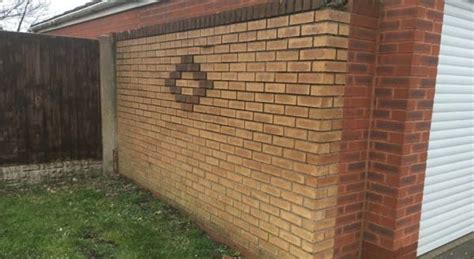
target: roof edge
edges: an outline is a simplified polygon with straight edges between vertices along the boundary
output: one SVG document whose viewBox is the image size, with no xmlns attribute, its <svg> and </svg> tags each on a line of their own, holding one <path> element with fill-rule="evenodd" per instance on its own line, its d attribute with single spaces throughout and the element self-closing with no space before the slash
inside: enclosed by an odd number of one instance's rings
<svg viewBox="0 0 474 259">
<path fill-rule="evenodd" d="M 147 5 L 160 2 L 160 0 L 109 0 L 103 1 L 95 0 L 86 4 L 73 9 L 64 13 L 32 25 L 29 30 L 32 32 L 40 33 L 62 28 L 81 23 L 101 18 L 107 16 L 141 7 Z"/>
</svg>

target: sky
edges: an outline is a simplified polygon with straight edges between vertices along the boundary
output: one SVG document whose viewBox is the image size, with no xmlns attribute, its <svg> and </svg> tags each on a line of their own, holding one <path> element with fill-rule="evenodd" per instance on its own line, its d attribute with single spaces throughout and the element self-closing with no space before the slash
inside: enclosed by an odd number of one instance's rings
<svg viewBox="0 0 474 259">
<path fill-rule="evenodd" d="M 50 0 L 51 4 L 50 3 L 49 13 L 52 15 L 56 15 L 75 8 L 75 7 L 80 6 L 90 1 L 91 0 Z"/>
<path fill-rule="evenodd" d="M 91 1 L 89 0 L 41 0 L 46 1 L 50 3 L 48 9 L 40 20 L 40 21 L 54 16 L 75 8 L 75 7 L 80 6 Z M 0 25 L 6 30 L 15 30 L 17 21 L 0 21 Z M 0 8 L 2 7 L 1 3 L 2 1 L 4 5 L 14 0 L 0 0 Z M 22 31 L 26 31 L 29 27 L 29 23 L 22 27 Z"/>
</svg>

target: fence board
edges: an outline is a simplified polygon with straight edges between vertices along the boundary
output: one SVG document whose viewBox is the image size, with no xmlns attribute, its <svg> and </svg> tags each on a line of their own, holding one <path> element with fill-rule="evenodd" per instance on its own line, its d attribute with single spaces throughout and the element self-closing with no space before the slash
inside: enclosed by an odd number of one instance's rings
<svg viewBox="0 0 474 259">
<path fill-rule="evenodd" d="M 101 129 L 99 73 L 99 46 L 98 41 L 18 33 L 0 32 L 0 164 L 21 164 L 82 159 L 101 159 Z"/>
</svg>

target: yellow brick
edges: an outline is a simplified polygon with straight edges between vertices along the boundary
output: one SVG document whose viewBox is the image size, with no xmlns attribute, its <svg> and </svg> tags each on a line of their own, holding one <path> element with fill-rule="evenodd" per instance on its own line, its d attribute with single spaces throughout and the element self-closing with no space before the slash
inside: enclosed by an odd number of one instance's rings
<svg viewBox="0 0 474 259">
<path fill-rule="evenodd" d="M 263 131 L 266 133 L 274 135 L 283 135 L 283 127 L 274 125 L 270 125 L 266 124 L 267 125 L 264 125 Z"/>
<path fill-rule="evenodd" d="M 290 147 L 290 148 L 294 147 L 295 143 L 295 141 L 294 140 L 289 138 L 283 137 L 274 136 L 273 140 L 273 144 L 278 146 L 285 147 Z M 281 133 L 280 135 L 282 135 Z"/>
<path fill-rule="evenodd" d="M 310 92 L 310 87 L 309 85 L 299 84 L 288 84 L 286 89 L 288 94 L 304 95 L 308 95 Z"/>
<path fill-rule="evenodd" d="M 266 48 L 266 42 L 262 41 L 260 42 L 249 42 L 247 45 L 247 50 L 250 51 L 264 51 Z"/>
<path fill-rule="evenodd" d="M 294 106 L 286 106 L 285 113 L 286 115 L 298 117 L 308 117 L 309 110 L 307 109 L 309 108 Z"/>
<path fill-rule="evenodd" d="M 303 96 L 299 96 L 297 102 L 297 104 L 301 106 L 314 107 L 322 107 L 323 101 L 323 99 L 319 97 Z"/>
<path fill-rule="evenodd" d="M 277 54 L 277 60 L 287 61 L 288 60 L 298 60 L 299 58 L 299 51 L 297 50 L 288 50 L 283 51 L 278 51 Z"/>
<path fill-rule="evenodd" d="M 276 95 L 275 98 L 275 103 L 291 105 L 295 105 L 296 103 L 296 96 L 286 95 Z"/>
<path fill-rule="evenodd" d="M 269 72 L 285 72 L 287 70 L 287 66 L 286 62 L 270 62 L 266 63 L 266 71 Z"/>
<path fill-rule="evenodd" d="M 239 43 L 235 44 L 231 44 L 230 47 L 230 52 L 245 52 L 247 49 L 247 44 L 245 43 Z"/>
<path fill-rule="evenodd" d="M 315 258 L 314 255 L 309 252 L 306 251 L 296 246 L 292 245 L 290 247 L 290 253 L 298 258 Z"/>
<path fill-rule="evenodd" d="M 246 83 L 246 90 L 252 92 L 263 92 L 264 88 L 264 84 L 262 83 Z"/>
<path fill-rule="evenodd" d="M 342 36 L 349 36 L 349 29 L 350 31 L 349 25 L 343 24 L 339 24 L 338 27 L 338 34 Z"/>
<path fill-rule="evenodd" d="M 295 73 L 278 73 L 274 74 L 276 83 L 277 82 L 286 83 L 296 83 L 298 79 L 298 75 Z"/>
<path fill-rule="evenodd" d="M 288 45 L 288 40 L 286 39 L 281 39 L 283 40 L 279 40 L 267 41 L 267 50 L 278 50 L 287 49 Z M 295 39 L 291 39 L 289 40 L 298 41 Z"/>
<path fill-rule="evenodd" d="M 260 61 L 271 61 L 275 60 L 275 52 L 257 52 L 256 57 L 257 60 Z"/>
<path fill-rule="evenodd" d="M 312 11 L 311 12 L 307 12 L 293 15 L 290 16 L 290 25 L 300 24 L 304 23 L 308 23 L 313 22 L 315 17 L 315 13 Z"/>
<path fill-rule="evenodd" d="M 350 13 L 346 12 L 338 11 L 330 9 L 325 9 L 327 10 L 323 10 L 316 12 L 315 17 L 315 21 L 328 21 L 326 20 L 332 21 L 345 23 L 349 23 L 350 19 Z"/>
<path fill-rule="evenodd" d="M 263 104 L 259 103 L 251 103 L 247 102 L 245 106 L 245 108 L 246 110 L 262 112 L 263 110 Z"/>
<path fill-rule="evenodd" d="M 238 100 L 251 101 L 255 100 L 255 95 L 253 93 L 247 92 L 238 92 L 237 94 L 237 98 Z"/>
<path fill-rule="evenodd" d="M 231 43 L 238 42 L 238 34 L 227 34 L 222 36 L 222 43 Z"/>
<path fill-rule="evenodd" d="M 307 130 L 298 129 L 294 128 L 285 128 L 285 132 L 284 133 L 285 137 L 288 137 L 296 139 L 306 140 L 308 139 L 308 135 Z"/>
<path fill-rule="evenodd" d="M 311 200 L 309 199 L 305 200 L 304 205 L 306 207 L 314 210 L 318 210 L 335 206 L 336 204 L 336 200 L 334 197 L 332 197 L 328 198 L 315 200 Z M 331 218 L 332 222 L 332 225 L 330 226 L 334 226 L 335 224 L 335 219 L 333 218 Z"/>
<path fill-rule="evenodd" d="M 251 62 L 255 61 L 256 54 L 254 53 L 239 53 L 238 56 L 238 62 Z"/>
<path fill-rule="evenodd" d="M 288 71 L 291 72 L 307 72 L 311 71 L 311 63 L 309 62 L 288 62 Z"/>
<path fill-rule="evenodd" d="M 255 41 L 257 38 L 257 32 L 253 31 L 249 31 L 251 32 L 245 32 L 239 33 L 239 42 L 244 42 Z"/>
<path fill-rule="evenodd" d="M 333 74 L 321 73 L 304 73 L 299 75 L 298 79 L 298 83 L 320 84 L 332 84 L 335 82 L 335 78 Z"/>
<path fill-rule="evenodd" d="M 247 71 L 250 72 L 264 72 L 265 70 L 265 63 L 263 62 L 257 62 L 253 63 L 247 63 Z M 258 58 L 257 59 L 258 61 Z"/>
<path fill-rule="evenodd" d="M 253 119 L 253 114 L 252 112 L 244 111 L 237 111 L 236 113 L 236 117 L 240 119 L 251 120 Z"/>
<path fill-rule="evenodd" d="M 275 29 L 270 29 L 268 30 L 258 31 L 257 34 L 257 40 L 263 40 L 276 39 L 277 37 L 277 30 Z"/>
<path fill-rule="evenodd" d="M 271 180 L 271 184 L 281 189 L 291 190 L 291 183 L 288 181 L 281 178 L 276 177 L 272 177 Z M 272 204 L 278 207 L 289 211 L 291 203 L 288 202 L 276 197 L 271 197 L 271 204 Z"/>
<path fill-rule="evenodd" d="M 253 156 L 252 158 L 256 161 L 263 163 L 270 164 L 271 162 L 271 157 L 269 155 L 257 152 L 253 152 Z M 253 138 L 257 141 L 259 141 L 260 138 L 258 136 L 257 138 Z M 264 134 L 260 134 L 259 136 L 264 136 Z"/>
<path fill-rule="evenodd" d="M 263 124 L 261 123 L 246 121 L 245 124 L 245 128 L 249 130 L 258 131 L 263 131 Z"/>
<path fill-rule="evenodd" d="M 300 216 L 296 214 L 282 210 L 280 215 L 282 219 L 292 223 L 296 225 L 301 226 L 302 224 L 302 220 Z"/>
<path fill-rule="evenodd" d="M 300 26 L 294 26 L 290 27 L 285 27 L 278 29 L 277 35 L 278 33 L 278 38 L 282 38 L 297 37 L 299 36 L 301 32 L 299 31 L 301 30 Z"/>
<path fill-rule="evenodd" d="M 334 246 L 334 239 L 330 239 L 316 244 L 315 252 L 323 251 L 327 249 L 333 248 Z"/>
<path fill-rule="evenodd" d="M 325 110 L 319 109 L 310 109 L 310 112 L 309 117 L 315 119 L 322 119 L 337 118 L 341 118 L 343 114 L 343 113 L 342 109 L 323 109 Z"/>
<path fill-rule="evenodd" d="M 267 22 L 267 27 L 270 28 L 280 27 L 287 26 L 289 23 L 289 17 L 287 16 L 281 16 L 283 17 L 279 17 L 268 19 Z"/>
<path fill-rule="evenodd" d="M 294 126 L 295 124 L 296 119 L 294 117 L 282 116 L 275 116 L 274 119 L 274 123 L 278 125 L 289 126 Z"/>
<path fill-rule="evenodd" d="M 284 93 L 285 91 L 286 86 L 285 84 L 277 83 L 266 83 L 265 86 L 265 92 L 274 93 Z"/>
<path fill-rule="evenodd" d="M 315 85 L 311 86 L 311 95 L 316 96 L 340 96 L 344 95 L 344 86 L 326 85 Z"/>
<path fill-rule="evenodd" d="M 335 84 L 341 85 L 345 85 L 346 84 L 346 80 L 347 78 L 345 74 L 336 74 L 335 77 Z"/>
<path fill-rule="evenodd" d="M 248 30 L 258 30 L 265 29 L 267 24 L 267 21 L 264 19 L 261 20 L 253 21 L 252 22 L 248 22 Z"/>
<path fill-rule="evenodd" d="M 308 229 L 303 228 L 296 226 L 292 225 L 294 226 L 291 226 L 291 230 L 290 232 L 295 235 L 302 238 L 303 239 L 310 242 L 314 242 L 316 241 L 316 237 L 314 232 L 312 231 L 308 231 Z"/>
<path fill-rule="evenodd" d="M 317 23 L 313 24 L 305 25 L 302 26 L 302 35 L 315 35 L 320 34 L 318 35 L 325 34 L 330 34 L 337 35 L 338 33 L 338 24 L 336 23 L 328 22 L 325 22 L 321 23 Z"/>
<path fill-rule="evenodd" d="M 245 22 L 243 23 L 234 24 L 230 25 L 230 31 L 233 32 L 239 32 L 246 31 L 247 29 L 247 23 Z"/>
<path fill-rule="evenodd" d="M 230 65 L 229 70 L 235 72 L 239 72 L 248 70 L 247 69 L 247 64 L 245 63 L 233 63 L 231 64 Z"/>
<path fill-rule="evenodd" d="M 255 95 L 255 101 L 258 102 L 270 103 L 274 102 L 274 95 L 272 94 L 268 94 L 258 93 L 256 94 Z"/>
<path fill-rule="evenodd" d="M 304 37 L 302 38 L 290 38 L 289 41 L 289 48 L 305 48 L 312 47 L 313 45 L 313 38 L 311 37 Z"/>
<path fill-rule="evenodd" d="M 256 76 L 256 81 L 261 82 L 274 82 L 275 80 L 275 73 L 257 73 Z"/>
<path fill-rule="evenodd" d="M 273 244 L 281 249 L 286 250 L 284 251 L 289 251 L 289 243 L 286 241 L 278 237 L 271 235 L 270 234 L 269 241 L 272 245 Z"/>
<path fill-rule="evenodd" d="M 298 151 L 289 149 L 285 149 L 284 152 L 284 157 L 289 159 L 298 161 L 303 162 L 305 162 L 306 158 L 306 154 L 303 152 Z"/>
<path fill-rule="evenodd" d="M 347 64 L 344 62 L 339 62 L 321 61 L 314 61 L 312 65 L 312 70 L 316 72 L 346 72 Z"/>
<path fill-rule="evenodd" d="M 297 119 L 296 122 L 296 126 L 300 128 L 308 129 L 313 130 L 317 130 L 321 129 L 321 126 L 322 122 L 320 121 L 305 119 Z"/>
<path fill-rule="evenodd" d="M 260 226 L 260 228 L 253 226 L 251 226 L 250 229 L 250 233 L 255 236 L 262 240 L 268 240 L 268 233 L 262 230 Z"/>
<path fill-rule="evenodd" d="M 272 142 L 272 136 L 270 135 L 256 132 L 254 133 L 253 134 L 253 140 L 257 141 L 258 142 L 271 144 Z M 268 161 L 267 164 L 270 164 L 270 158 L 267 156 L 263 154 L 258 154 L 259 159 L 261 159 L 257 161 Z M 265 119 L 268 117 L 264 117 L 263 122 L 272 123 Z M 262 114 L 265 116 L 270 116 L 271 118 L 271 115 L 266 114 Z M 256 122 L 260 122 L 262 120 L 259 120 L 255 119 Z M 253 154 L 256 155 L 256 153 Z"/>
<path fill-rule="evenodd" d="M 292 212 L 304 218 L 311 219 L 309 220 L 313 219 L 313 215 L 312 211 L 303 207 L 297 206 L 298 205 L 293 205 L 292 208 Z"/>
<path fill-rule="evenodd" d="M 246 81 L 253 81 L 254 79 L 254 74 L 252 73 L 248 73 L 242 72 L 238 73 L 234 72 L 224 72 L 226 73 L 222 73 L 222 80 L 235 81 L 233 80 Z"/>
<path fill-rule="evenodd" d="M 347 49 L 348 47 L 348 42 L 347 38 L 335 36 L 315 36 L 314 38 L 314 42 L 313 46 L 318 47 L 331 47 Z"/>
<path fill-rule="evenodd" d="M 282 155 L 282 148 L 273 146 L 271 145 L 265 145 L 264 143 L 263 148 L 263 152 L 268 154 L 280 156 Z"/>
<path fill-rule="evenodd" d="M 238 55 L 236 54 L 224 54 L 220 56 L 223 63 L 224 62 L 237 62 L 238 60 Z"/>
<path fill-rule="evenodd" d="M 337 60 L 346 61 L 347 61 L 347 50 L 343 50 L 339 49 L 337 51 Z"/>
<path fill-rule="evenodd" d="M 279 236 L 284 240 L 285 240 L 294 245 L 299 246 L 301 245 L 301 238 L 291 233 L 287 232 L 283 230 L 280 230 Z"/>
<path fill-rule="evenodd" d="M 264 112 L 272 114 L 284 114 L 284 107 L 283 105 L 269 104 L 264 104 Z"/>
</svg>

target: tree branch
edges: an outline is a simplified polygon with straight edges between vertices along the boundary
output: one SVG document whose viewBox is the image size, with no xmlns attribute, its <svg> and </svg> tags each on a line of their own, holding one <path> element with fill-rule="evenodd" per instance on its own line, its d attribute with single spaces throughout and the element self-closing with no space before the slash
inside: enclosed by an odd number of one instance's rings
<svg viewBox="0 0 474 259">
<path fill-rule="evenodd" d="M 24 20 L 27 13 L 28 8 L 31 2 L 31 0 L 27 0 L 23 13 L 18 24 L 17 31 L 18 33 L 20 30 Z"/>
<path fill-rule="evenodd" d="M 12 0 L 10 4 L 4 6 L 3 9 L 0 9 L 0 22 L 4 22 L 6 24 L 15 24 L 17 31 L 20 31 L 25 24 L 30 24 L 32 20 L 37 20 L 43 17 L 48 8 L 49 4 L 46 0 Z"/>
</svg>

